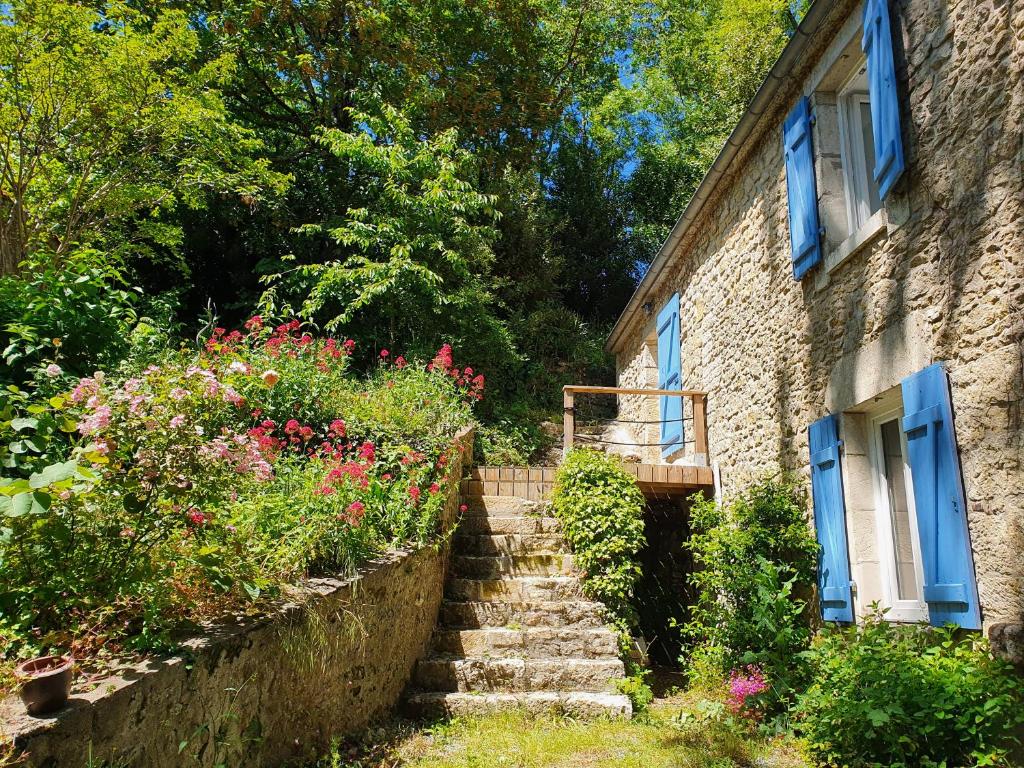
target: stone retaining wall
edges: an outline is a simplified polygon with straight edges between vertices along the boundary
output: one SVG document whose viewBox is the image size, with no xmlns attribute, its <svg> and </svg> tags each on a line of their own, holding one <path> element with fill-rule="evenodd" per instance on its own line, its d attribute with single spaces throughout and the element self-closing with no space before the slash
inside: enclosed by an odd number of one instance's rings
<svg viewBox="0 0 1024 768">
<path fill-rule="evenodd" d="M 132 665 L 82 691 L 74 691 L 70 706 L 52 717 L 30 718 L 15 698 L 0 707 L 0 731 L 28 756 L 26 766 L 74 768 L 105 764 L 159 768 L 185 766 L 276 766 L 324 754 L 333 737 L 358 731 L 396 706 L 418 659 L 425 653 L 441 605 L 449 545 L 444 541 L 416 551 L 397 551 L 370 563 L 351 579 L 312 579 L 302 584 L 297 597 L 270 616 L 217 630 L 187 643 L 181 655 Z M 456 438 L 462 451 L 451 467 L 457 479 L 472 455 L 472 430 L 466 430 Z M 452 482 L 442 528 L 448 531 L 457 516 L 459 484 Z"/>
</svg>

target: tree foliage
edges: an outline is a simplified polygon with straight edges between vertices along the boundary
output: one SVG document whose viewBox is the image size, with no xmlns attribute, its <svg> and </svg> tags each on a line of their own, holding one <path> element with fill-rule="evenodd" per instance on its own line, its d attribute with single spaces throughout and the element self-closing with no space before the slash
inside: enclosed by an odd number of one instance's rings
<svg viewBox="0 0 1024 768">
<path fill-rule="evenodd" d="M 55 0 L 24 0 L 10 5 L 0 29 L 0 225 L 0 272 L 12 272 L 28 255 L 43 249 L 60 258 L 77 245 L 92 244 L 115 250 L 144 242 L 173 249 L 181 238 L 174 216 L 176 206 L 201 207 L 211 191 L 234 195 L 252 205 L 283 188 L 287 176 L 271 172 L 256 135 L 230 119 L 218 89 L 231 75 L 232 59 L 222 56 L 200 63 L 199 39 L 182 12 L 164 11 L 146 23 L 124 4 L 114 2 L 99 13 L 86 6 Z"/>
</svg>

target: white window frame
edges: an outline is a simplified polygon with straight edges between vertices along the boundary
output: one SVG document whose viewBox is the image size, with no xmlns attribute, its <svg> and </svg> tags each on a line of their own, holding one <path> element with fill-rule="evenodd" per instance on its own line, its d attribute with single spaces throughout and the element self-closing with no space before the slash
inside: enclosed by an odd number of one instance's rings
<svg viewBox="0 0 1024 768">
<path fill-rule="evenodd" d="M 855 140 L 854 129 L 859 133 L 860 117 L 858 107 L 862 104 L 870 104 L 869 94 L 859 82 L 866 67 L 866 59 L 862 58 L 855 66 L 852 74 L 837 94 L 837 103 L 840 138 L 840 156 L 843 174 L 848 230 L 850 237 L 856 237 L 861 230 L 870 225 L 873 232 L 879 225 L 873 220 L 880 215 L 882 208 L 875 212 L 871 211 L 868 189 L 862 187 L 864 181 L 873 173 L 872 164 L 865 156 L 863 140 Z"/>
<path fill-rule="evenodd" d="M 927 622 L 929 618 L 927 603 L 923 599 L 924 576 L 921 555 L 920 541 L 910 465 L 907 460 L 908 456 L 906 436 L 902 428 L 903 408 L 901 406 L 869 414 L 869 455 L 875 495 L 876 525 L 883 594 L 885 598 L 886 619 L 899 622 Z M 900 425 L 900 438 L 910 523 L 913 553 L 917 574 L 918 598 L 914 600 L 899 599 L 896 555 L 893 538 L 892 518 L 886 485 L 884 453 L 882 444 L 881 425 L 895 419 Z"/>
</svg>

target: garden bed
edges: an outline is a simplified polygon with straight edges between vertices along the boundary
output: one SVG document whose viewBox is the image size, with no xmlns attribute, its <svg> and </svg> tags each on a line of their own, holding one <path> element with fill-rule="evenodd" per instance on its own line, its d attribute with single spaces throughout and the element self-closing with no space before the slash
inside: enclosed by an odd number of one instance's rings
<svg viewBox="0 0 1024 768">
<path fill-rule="evenodd" d="M 2 733 L 29 756 L 27 765 L 77 765 L 87 761 L 152 766 L 274 764 L 324 753 L 332 737 L 357 731 L 393 708 L 429 640 L 441 602 L 448 548 L 443 537 L 423 548 L 393 552 L 369 562 L 349 579 L 319 578 L 304 580 L 271 614 L 211 627 L 208 632 L 182 643 L 183 653 L 123 665 L 113 673 L 76 686 L 69 707 L 52 717 L 30 718 L 15 698 L 9 698 L 0 709 Z M 472 432 L 466 429 L 457 438 L 460 449 L 452 458 L 452 472 L 461 472 L 463 460 L 471 455 Z M 458 485 L 449 485 L 441 526 L 447 531 L 457 515 Z"/>
</svg>

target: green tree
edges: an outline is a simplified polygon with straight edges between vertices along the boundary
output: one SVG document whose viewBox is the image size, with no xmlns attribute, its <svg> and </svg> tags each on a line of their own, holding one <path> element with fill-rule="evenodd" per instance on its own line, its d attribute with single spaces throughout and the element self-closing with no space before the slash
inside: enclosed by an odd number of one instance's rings
<svg viewBox="0 0 1024 768">
<path fill-rule="evenodd" d="M 59 0 L 20 0 L 4 6 L 0 34 L 0 219 L 0 272 L 12 273 L 21 261 L 35 252 L 48 252 L 58 260 L 79 245 L 94 245 L 116 250 L 145 244 L 172 251 L 180 242 L 180 230 L 172 213 L 178 206 L 201 207 L 212 192 L 233 195 L 252 205 L 284 188 L 288 176 L 270 171 L 266 160 L 254 159 L 262 147 L 255 134 L 230 119 L 217 89 L 232 73 L 233 60 L 225 55 L 199 65 L 199 38 L 182 12 L 166 11 L 140 25 L 141 17 L 119 1 L 104 6 L 103 12 Z"/>
</svg>

